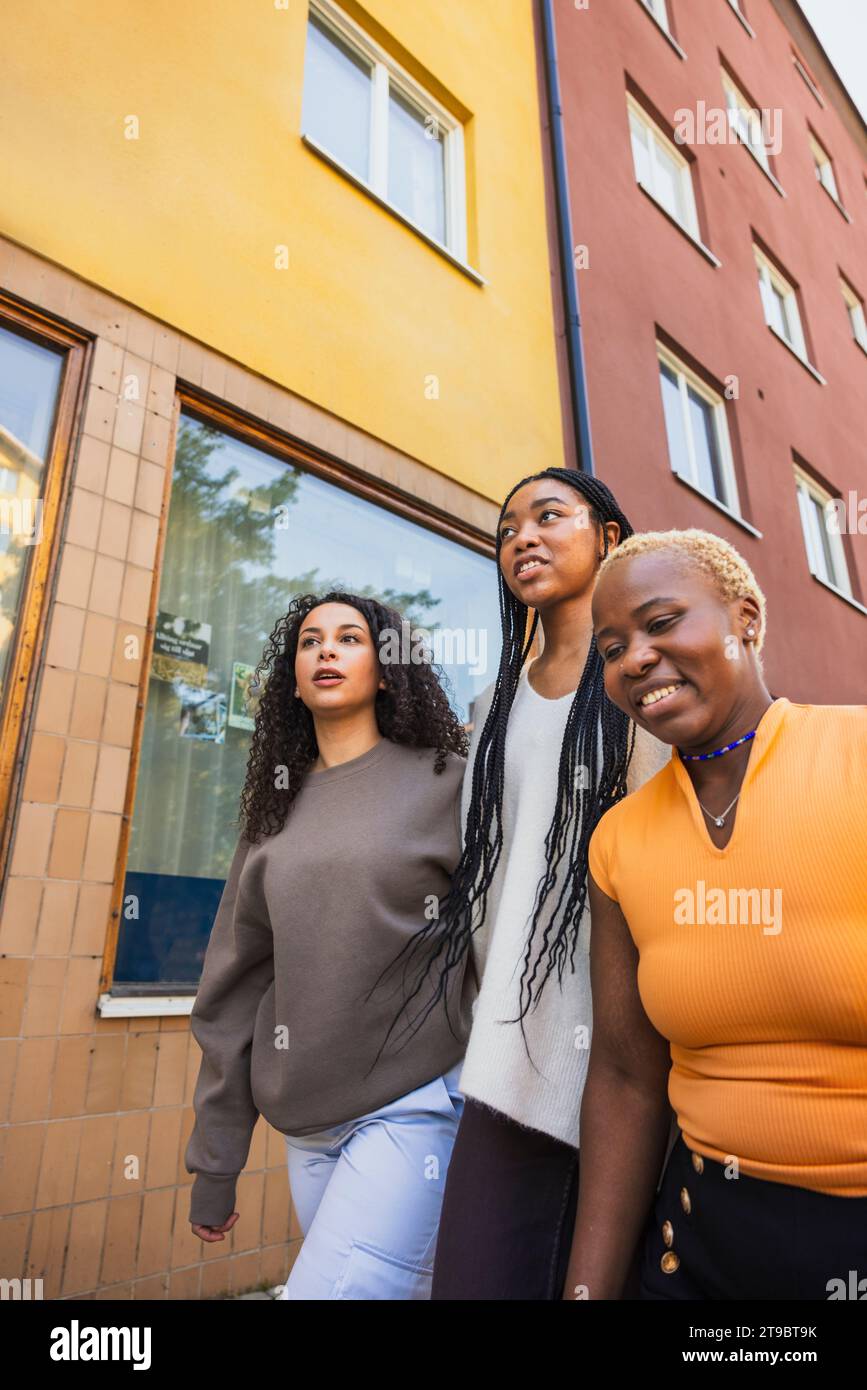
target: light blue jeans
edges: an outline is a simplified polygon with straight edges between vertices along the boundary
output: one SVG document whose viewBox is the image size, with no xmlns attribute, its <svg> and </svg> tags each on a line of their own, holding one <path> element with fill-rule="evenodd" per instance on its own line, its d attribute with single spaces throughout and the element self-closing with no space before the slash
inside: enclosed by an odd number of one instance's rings
<svg viewBox="0 0 867 1390">
<path fill-rule="evenodd" d="M 439 1220 L 447 1170 L 464 1101 L 457 1087 L 462 1061 L 447 1073 L 368 1114 L 311 1135 L 286 1137 L 290 1190 L 305 1239 L 280 1298 L 288 1300 L 429 1300 Z"/>
</svg>

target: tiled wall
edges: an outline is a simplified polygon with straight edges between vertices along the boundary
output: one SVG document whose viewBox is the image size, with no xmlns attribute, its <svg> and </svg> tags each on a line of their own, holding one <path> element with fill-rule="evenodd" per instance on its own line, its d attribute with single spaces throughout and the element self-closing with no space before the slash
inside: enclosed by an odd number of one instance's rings
<svg viewBox="0 0 867 1390">
<path fill-rule="evenodd" d="M 0 239 L 0 284 L 10 292 L 96 336 L 83 416 L 70 448 L 71 489 L 61 528 L 56 590 L 50 599 L 46 642 L 32 673 L 37 689 L 0 920 L 0 1277 L 42 1279 L 45 1298 L 197 1299 L 283 1281 L 299 1248 L 300 1232 L 290 1205 L 283 1139 L 260 1118 L 238 1190 L 239 1221 L 225 1242 L 204 1246 L 190 1231 L 184 1152 L 193 1121 L 192 1096 L 200 1058 L 186 1017 L 99 1018 L 96 1008 L 141 684 L 141 659 L 130 659 L 125 643 L 132 633 L 144 645 L 168 484 L 176 376 L 489 531 L 497 520 L 494 506 L 440 475 L 12 243 Z M 139 400 L 123 399 L 122 382 L 137 377 Z"/>
</svg>

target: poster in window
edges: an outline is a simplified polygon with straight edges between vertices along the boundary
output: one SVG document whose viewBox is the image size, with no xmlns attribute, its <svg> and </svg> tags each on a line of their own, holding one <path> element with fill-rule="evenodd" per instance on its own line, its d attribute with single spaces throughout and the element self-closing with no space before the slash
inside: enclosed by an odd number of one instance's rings
<svg viewBox="0 0 867 1390">
<path fill-rule="evenodd" d="M 159 611 L 155 631 L 151 674 L 152 678 L 170 682 L 179 681 L 190 686 L 204 686 L 207 681 L 207 672 L 212 630 L 209 624 Z"/>
<path fill-rule="evenodd" d="M 179 699 L 180 709 L 178 732 L 181 737 L 224 745 L 225 739 L 227 702 L 225 691 L 213 691 L 200 686 L 190 685 L 178 680 L 173 683 Z"/>
<path fill-rule="evenodd" d="M 229 727 L 252 731 L 255 726 L 255 716 L 256 708 L 261 692 L 254 680 L 256 667 L 237 661 L 232 663 L 232 674 L 230 690 L 230 705 L 228 719 Z"/>
</svg>

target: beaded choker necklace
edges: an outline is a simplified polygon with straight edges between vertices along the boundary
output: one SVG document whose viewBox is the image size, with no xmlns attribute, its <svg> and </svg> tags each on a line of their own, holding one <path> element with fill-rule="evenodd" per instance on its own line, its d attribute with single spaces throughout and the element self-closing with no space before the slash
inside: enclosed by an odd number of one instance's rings
<svg viewBox="0 0 867 1390">
<path fill-rule="evenodd" d="M 743 744 L 754 737 L 757 731 L 753 730 L 728 745 L 708 753 L 697 755 L 686 755 L 679 748 L 677 751 L 682 762 L 686 763 L 694 761 L 703 761 L 719 757 Z"/>
</svg>

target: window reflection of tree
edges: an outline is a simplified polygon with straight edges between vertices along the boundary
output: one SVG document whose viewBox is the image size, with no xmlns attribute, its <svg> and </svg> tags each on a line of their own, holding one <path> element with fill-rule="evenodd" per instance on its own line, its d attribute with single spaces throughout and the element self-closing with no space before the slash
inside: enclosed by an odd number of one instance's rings
<svg viewBox="0 0 867 1390">
<path fill-rule="evenodd" d="M 235 442 L 210 425 L 182 415 L 179 426 L 159 602 L 159 608 L 184 619 L 192 627 L 205 622 L 212 626 L 206 688 L 230 694 L 233 661 L 257 665 L 274 623 L 297 594 L 347 587 L 395 606 L 410 623 L 433 632 L 438 624 L 432 614 L 441 602 L 426 587 L 413 592 L 353 583 L 351 575 L 330 576 L 317 567 L 289 577 L 276 573 L 278 534 L 274 515 L 297 504 L 303 471 L 292 465 L 277 466 L 266 483 L 242 488 L 242 469 L 229 457 L 221 469 L 220 453 Z M 238 799 L 246 771 L 250 731 L 228 726 L 223 745 L 179 738 L 180 704 L 170 682 L 150 679 L 129 855 L 130 870 L 218 878 L 226 876 L 237 836 Z"/>
</svg>

